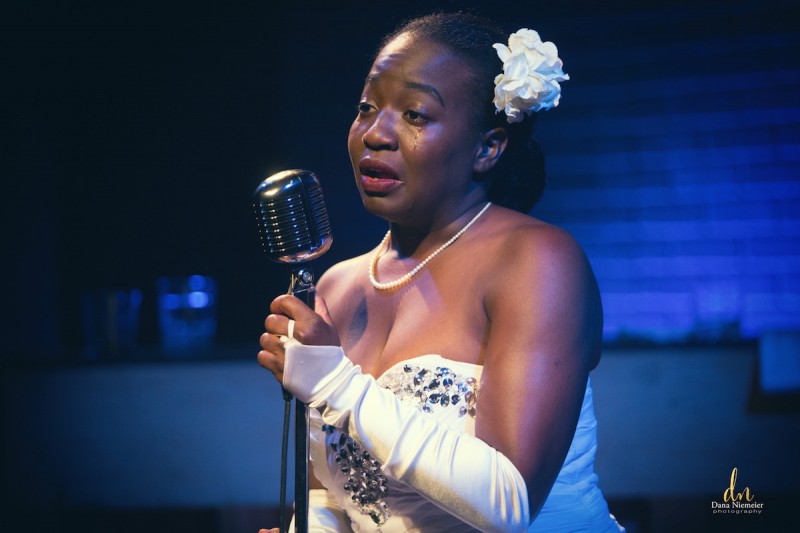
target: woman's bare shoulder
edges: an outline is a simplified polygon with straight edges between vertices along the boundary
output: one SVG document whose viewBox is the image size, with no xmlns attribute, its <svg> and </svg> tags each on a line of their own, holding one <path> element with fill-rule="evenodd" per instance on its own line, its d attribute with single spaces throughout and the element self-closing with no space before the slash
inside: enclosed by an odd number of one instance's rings
<svg viewBox="0 0 800 533">
<path fill-rule="evenodd" d="M 582 267 L 585 260 L 585 256 L 581 247 L 577 241 L 569 232 L 562 228 L 526 214 L 506 209 L 498 211 L 493 230 L 489 236 L 494 242 L 493 248 L 497 249 L 496 260 L 512 267 L 516 266 L 524 268 L 532 263 L 539 264 L 556 262 L 566 266 Z"/>
<path fill-rule="evenodd" d="M 371 256 L 371 252 L 336 263 L 328 268 L 320 278 L 317 283 L 317 289 L 324 294 L 333 290 L 337 287 L 348 287 L 359 280 L 360 278 L 365 276 Z"/>
<path fill-rule="evenodd" d="M 511 214 L 503 221 L 506 237 L 497 239 L 502 251 L 497 254 L 495 272 L 501 274 L 490 278 L 486 294 L 486 308 L 492 317 L 511 316 L 512 329 L 518 327 L 517 317 L 526 317 L 528 328 L 532 331 L 560 332 L 557 336 L 571 339 L 580 345 L 570 345 L 574 352 L 586 354 L 587 368 L 593 368 L 597 363 L 602 332 L 602 307 L 598 285 L 590 264 L 579 242 L 565 229 L 522 214 Z M 557 354 L 558 350 L 553 348 L 552 353 Z"/>
</svg>

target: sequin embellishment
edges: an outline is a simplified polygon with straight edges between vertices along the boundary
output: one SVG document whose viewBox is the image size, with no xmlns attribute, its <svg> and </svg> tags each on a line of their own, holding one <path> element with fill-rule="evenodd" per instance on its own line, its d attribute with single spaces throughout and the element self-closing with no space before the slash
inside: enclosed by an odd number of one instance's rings
<svg viewBox="0 0 800 533">
<path fill-rule="evenodd" d="M 326 424 L 321 427 L 326 434 L 336 462 L 340 469 L 348 478 L 343 488 L 350 493 L 352 500 L 364 514 L 368 514 L 376 524 L 381 525 L 390 517 L 387 504 L 383 501 L 383 497 L 388 493 L 386 477 L 381 473 L 381 464 L 348 435 L 340 432 L 332 426 Z"/>
<path fill-rule="evenodd" d="M 420 406 L 422 411 L 430 413 L 436 408 L 457 408 L 459 417 L 467 415 L 474 417 L 476 413 L 478 382 L 474 377 L 463 377 L 446 367 L 437 367 L 433 370 L 407 364 L 393 370 L 381 377 L 381 385 L 390 390 L 402 401 L 409 402 Z"/>
<path fill-rule="evenodd" d="M 405 364 L 386 373 L 378 381 L 379 385 L 393 392 L 401 402 L 417 406 L 424 412 L 432 413 L 434 409 L 456 408 L 459 418 L 468 415 L 473 418 L 476 413 L 478 382 L 474 377 L 463 377 L 446 367 L 431 369 Z M 384 524 L 391 514 L 384 499 L 388 494 L 387 478 L 382 474 L 381 463 L 360 446 L 352 437 L 325 423 L 322 427 L 333 458 L 340 470 L 347 478 L 344 488 L 351 496 L 352 500 L 362 513 L 369 515 L 378 526 Z"/>
</svg>

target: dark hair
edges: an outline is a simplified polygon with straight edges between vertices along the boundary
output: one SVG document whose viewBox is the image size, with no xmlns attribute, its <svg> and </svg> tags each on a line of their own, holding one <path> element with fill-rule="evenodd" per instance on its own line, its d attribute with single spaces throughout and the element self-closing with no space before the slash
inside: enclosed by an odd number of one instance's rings
<svg viewBox="0 0 800 533">
<path fill-rule="evenodd" d="M 536 115 L 529 116 L 520 122 L 509 124 L 504 113 L 497 113 L 492 101 L 494 92 L 494 77 L 502 71 L 502 63 L 492 45 L 499 42 L 506 43 L 508 36 L 501 27 L 488 19 L 471 14 L 460 13 L 435 13 L 405 22 L 383 39 L 382 47 L 401 34 L 409 33 L 421 39 L 427 39 L 450 49 L 471 69 L 472 85 L 466 89 L 474 96 L 472 104 L 475 111 L 476 125 L 483 131 L 498 127 L 505 128 L 508 134 L 508 142 L 505 152 L 491 171 L 475 178 L 485 182 L 489 200 L 497 204 L 523 212 L 529 211 L 541 197 L 545 183 L 544 155 L 533 136 Z"/>
</svg>

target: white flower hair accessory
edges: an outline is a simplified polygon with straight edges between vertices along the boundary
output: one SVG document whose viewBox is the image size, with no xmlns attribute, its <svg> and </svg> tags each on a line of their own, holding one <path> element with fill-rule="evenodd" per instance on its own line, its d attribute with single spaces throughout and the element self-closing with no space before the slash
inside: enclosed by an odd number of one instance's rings
<svg viewBox="0 0 800 533">
<path fill-rule="evenodd" d="M 527 115 L 545 109 L 551 109 L 559 104 L 561 93 L 560 82 L 569 80 L 569 76 L 563 72 L 563 62 L 558 56 L 557 47 L 551 42 L 542 42 L 538 32 L 524 28 L 510 35 L 508 45 L 497 43 L 493 45 L 503 63 L 503 73 L 495 77 L 495 95 L 493 101 L 498 112 L 504 111 L 509 123 L 519 122 Z"/>
</svg>

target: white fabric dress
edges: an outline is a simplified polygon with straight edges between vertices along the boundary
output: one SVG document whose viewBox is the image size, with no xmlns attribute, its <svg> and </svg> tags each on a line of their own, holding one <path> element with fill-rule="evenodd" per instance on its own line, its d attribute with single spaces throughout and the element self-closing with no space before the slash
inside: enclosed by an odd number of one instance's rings
<svg viewBox="0 0 800 533">
<path fill-rule="evenodd" d="M 352 531 L 393 533 L 410 532 L 440 533 L 477 531 L 421 495 L 413 488 L 384 475 L 379 462 L 362 449 L 357 440 L 322 422 L 316 410 L 311 409 L 310 454 L 316 476 L 328 490 L 327 498 L 336 502 L 347 515 L 339 520 L 349 521 Z M 528 530 L 532 532 L 624 532 L 610 514 L 605 500 L 599 488 L 593 466 L 596 448 L 596 421 L 593 408 L 591 387 L 588 381 L 575 435 L 564 463 L 548 498 Z M 475 436 L 475 412 L 479 408 L 478 391 L 482 366 L 448 360 L 436 355 L 425 355 L 399 363 L 388 370 L 376 381 L 379 385 L 393 392 L 400 401 L 415 406 L 446 428 Z"/>
</svg>

